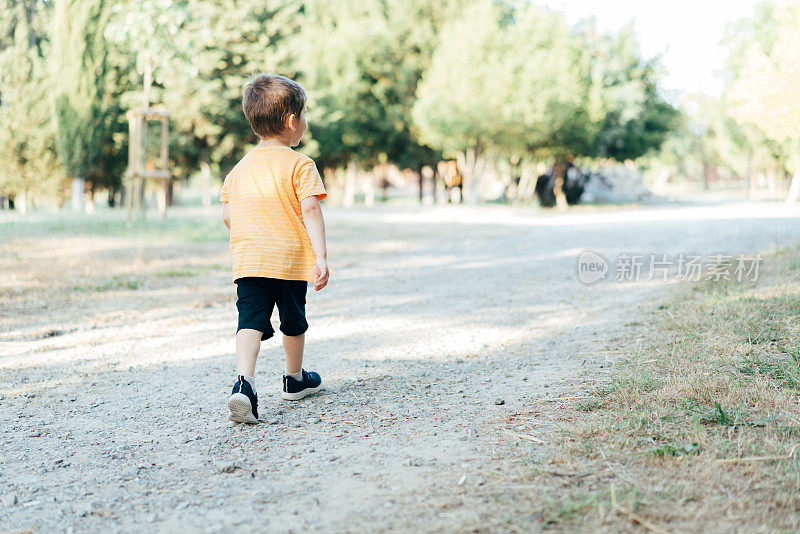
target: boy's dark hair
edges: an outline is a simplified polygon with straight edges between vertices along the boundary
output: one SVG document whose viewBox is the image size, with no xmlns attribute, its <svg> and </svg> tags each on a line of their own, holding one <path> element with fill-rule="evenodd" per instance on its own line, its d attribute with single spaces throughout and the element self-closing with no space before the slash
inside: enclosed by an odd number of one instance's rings
<svg viewBox="0 0 800 534">
<path fill-rule="evenodd" d="M 262 73 L 252 77 L 245 89 L 242 104 L 243 111 L 254 133 L 261 139 L 284 132 L 286 118 L 293 113 L 299 119 L 306 102 L 306 92 L 300 84 L 284 76 Z"/>
</svg>

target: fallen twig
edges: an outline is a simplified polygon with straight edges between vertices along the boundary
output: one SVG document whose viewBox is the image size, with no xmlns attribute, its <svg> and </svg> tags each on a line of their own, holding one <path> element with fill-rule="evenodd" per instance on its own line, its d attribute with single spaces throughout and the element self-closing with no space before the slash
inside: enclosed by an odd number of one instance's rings
<svg viewBox="0 0 800 534">
<path fill-rule="evenodd" d="M 309 434 L 316 434 L 333 436 L 334 434 L 329 432 L 319 431 L 312 431 L 304 430 L 284 425 L 279 425 L 283 428 L 294 432 L 297 432 Z"/>
<path fill-rule="evenodd" d="M 626 510 L 620 506 L 617 502 L 614 484 L 612 482 L 610 488 L 612 506 L 615 510 L 650 530 L 662 534 L 669 534 L 669 532 L 649 522 L 631 511 Z"/>
<path fill-rule="evenodd" d="M 363 428 L 363 427 L 364 426 L 359 423 L 353 421 L 341 420 L 338 422 L 350 424 L 358 427 Z"/>
<path fill-rule="evenodd" d="M 500 431 L 515 438 L 525 439 L 541 444 L 545 442 L 533 436 L 525 434 L 520 434 L 512 432 L 505 430 Z"/>
<path fill-rule="evenodd" d="M 604 468 L 586 472 L 582 473 L 570 473 L 555 471 L 543 470 L 545 473 L 556 476 L 562 477 L 581 478 L 606 471 L 609 467 L 604 467 Z"/>
<path fill-rule="evenodd" d="M 789 453 L 785 456 L 772 456 L 750 457 L 737 458 L 725 459 L 720 459 L 716 460 L 716 463 L 732 463 L 754 461 L 773 461 L 790 459 L 793 457 L 796 447 L 796 445 L 791 448 Z"/>
<path fill-rule="evenodd" d="M 571 400 L 576 400 L 589 399 L 596 398 L 593 396 L 568 396 L 570 397 L 547 398 L 542 399 L 537 397 L 532 397 L 532 400 L 538 400 L 542 402 L 553 402 Z"/>
</svg>

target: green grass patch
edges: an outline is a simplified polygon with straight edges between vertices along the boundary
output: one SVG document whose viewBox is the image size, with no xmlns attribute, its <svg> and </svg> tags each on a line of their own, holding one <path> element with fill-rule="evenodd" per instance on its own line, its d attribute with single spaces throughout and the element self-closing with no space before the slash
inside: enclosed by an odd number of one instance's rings
<svg viewBox="0 0 800 534">
<path fill-rule="evenodd" d="M 94 285 L 84 285 L 72 287 L 74 291 L 85 292 L 103 292 L 121 290 L 137 290 L 141 288 L 144 282 L 137 278 L 119 278 L 115 277 Z"/>
<path fill-rule="evenodd" d="M 228 270 L 228 267 L 220 264 L 211 264 L 207 265 L 198 265 L 181 269 L 173 269 L 162 271 L 157 273 L 156 276 L 162 278 L 188 278 L 200 276 L 217 271 Z"/>
<path fill-rule="evenodd" d="M 698 443 L 692 443 L 681 446 L 677 446 L 670 444 L 665 444 L 653 449 L 652 453 L 657 456 L 674 456 L 672 457 L 687 455 L 700 454 L 700 447 Z"/>
</svg>

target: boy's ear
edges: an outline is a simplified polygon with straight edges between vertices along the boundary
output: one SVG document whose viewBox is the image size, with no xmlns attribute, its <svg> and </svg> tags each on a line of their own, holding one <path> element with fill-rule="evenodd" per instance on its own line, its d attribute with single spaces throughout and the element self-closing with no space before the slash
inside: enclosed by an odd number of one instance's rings
<svg viewBox="0 0 800 534">
<path fill-rule="evenodd" d="M 292 130 L 293 132 L 296 128 L 296 124 L 297 120 L 296 116 L 293 113 L 288 116 L 286 120 L 286 124 L 287 128 Z"/>
</svg>

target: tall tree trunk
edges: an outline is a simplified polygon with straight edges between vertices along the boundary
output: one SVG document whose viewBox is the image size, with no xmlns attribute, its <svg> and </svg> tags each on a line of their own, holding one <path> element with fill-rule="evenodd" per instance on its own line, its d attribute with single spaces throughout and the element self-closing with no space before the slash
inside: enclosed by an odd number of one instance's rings
<svg viewBox="0 0 800 534">
<path fill-rule="evenodd" d="M 73 177 L 72 184 L 71 206 L 73 211 L 79 212 L 83 210 L 84 204 L 85 180 L 81 177 Z"/>
<path fill-rule="evenodd" d="M 769 195 L 772 197 L 776 194 L 776 183 L 777 167 L 777 163 L 768 167 L 767 172 L 767 183 Z"/>
<path fill-rule="evenodd" d="M 91 186 L 89 189 L 87 202 L 86 200 L 85 204 L 84 209 L 86 213 L 90 214 L 94 213 L 95 203 L 95 187 L 94 182 L 91 182 Z"/>
<path fill-rule="evenodd" d="M 376 190 L 375 183 L 375 177 L 374 173 L 360 173 L 361 182 L 363 187 L 364 195 L 364 202 L 365 206 L 373 206 L 375 201 L 375 194 Z"/>
<path fill-rule="evenodd" d="M 422 167 L 417 169 L 418 179 L 418 200 L 420 204 L 423 204 L 424 198 L 424 186 L 425 178 L 423 172 Z"/>
<path fill-rule="evenodd" d="M 327 166 L 322 169 L 322 176 L 324 187 L 328 193 L 328 197 L 327 201 L 332 204 L 339 205 L 341 202 L 342 190 L 341 192 L 340 182 L 337 177 L 337 169 Z"/>
<path fill-rule="evenodd" d="M 749 198 L 751 195 L 752 182 L 751 178 L 752 168 L 752 154 L 753 156 L 752 150 L 748 150 L 747 159 L 745 179 L 745 188 L 746 196 Z"/>
<path fill-rule="evenodd" d="M 439 198 L 443 196 L 439 190 L 439 185 L 440 181 L 438 173 L 436 167 L 429 167 L 431 170 L 431 178 L 432 198 L 432 202 L 434 205 L 437 204 Z"/>
<path fill-rule="evenodd" d="M 536 172 L 535 164 L 527 162 L 521 165 L 520 174 L 520 180 L 517 186 L 516 199 L 517 203 L 523 203 L 530 202 L 533 198 L 535 190 Z"/>
<path fill-rule="evenodd" d="M 566 164 L 563 162 L 558 162 L 553 166 L 554 184 L 553 192 L 556 200 L 556 204 L 559 210 L 565 211 L 569 208 L 563 188 L 566 178 Z"/>
<path fill-rule="evenodd" d="M 457 160 L 462 176 L 463 183 L 462 194 L 462 203 L 464 200 L 464 196 L 470 205 L 477 205 L 479 198 L 479 192 L 478 188 L 480 179 L 482 175 L 485 158 L 482 157 L 480 144 L 476 142 L 476 145 L 469 148 L 465 151 L 458 153 Z"/>
<path fill-rule="evenodd" d="M 27 191 L 23 189 L 22 191 L 18 192 L 15 198 L 14 207 L 19 213 L 26 213 L 28 208 L 28 202 Z"/>
<path fill-rule="evenodd" d="M 792 178 L 788 194 L 786 199 L 786 203 L 790 205 L 794 205 L 800 198 L 800 170 L 796 170 Z"/>
<path fill-rule="evenodd" d="M 208 208 L 211 204 L 210 184 L 211 178 L 211 172 L 210 165 L 207 160 L 203 160 L 200 165 L 201 173 L 201 183 L 202 205 Z"/>
<path fill-rule="evenodd" d="M 431 200 L 434 205 L 436 202 L 436 192 L 435 171 L 431 166 L 425 165 L 419 168 L 420 192 L 420 203 L 424 203 L 425 199 L 424 188 L 426 183 L 429 184 L 431 195 Z"/>
<path fill-rule="evenodd" d="M 167 179 L 163 181 L 159 180 L 155 182 L 158 184 L 155 194 L 156 196 L 156 201 L 158 208 L 159 214 L 161 215 L 162 219 L 166 219 L 167 207 L 167 196 L 168 198 L 167 188 L 169 187 Z"/>
<path fill-rule="evenodd" d="M 355 204 L 356 185 L 358 168 L 355 161 L 348 161 L 347 167 L 344 191 L 343 206 L 347 207 L 351 207 Z"/>
</svg>

